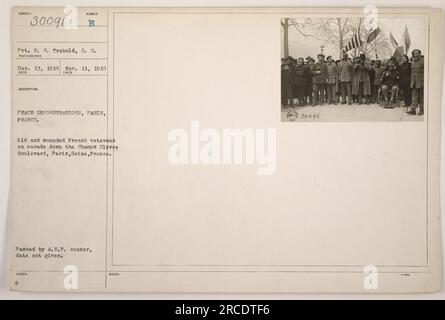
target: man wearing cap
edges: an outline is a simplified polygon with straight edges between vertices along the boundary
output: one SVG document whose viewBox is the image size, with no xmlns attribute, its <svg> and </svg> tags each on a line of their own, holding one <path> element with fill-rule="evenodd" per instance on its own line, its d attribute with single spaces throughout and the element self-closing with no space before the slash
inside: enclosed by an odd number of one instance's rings
<svg viewBox="0 0 445 320">
<path fill-rule="evenodd" d="M 326 66 L 327 70 L 327 86 L 326 84 L 327 98 L 328 104 L 332 104 L 336 105 L 337 104 L 336 99 L 336 90 L 338 78 L 338 69 L 337 64 L 333 61 L 332 56 L 328 56 L 327 58 L 327 62 Z"/>
<path fill-rule="evenodd" d="M 338 103 L 340 102 L 341 92 L 341 86 L 339 72 L 339 67 L 341 60 L 339 59 L 340 60 L 336 60 L 335 63 L 337 67 L 337 81 L 335 90 L 336 96 L 336 103 Z"/>
<path fill-rule="evenodd" d="M 294 98 L 296 98 L 297 99 L 300 106 L 304 106 L 306 102 L 305 90 L 308 70 L 304 64 L 304 59 L 302 58 L 297 58 L 295 66 L 294 64 L 293 73 L 293 92 Z"/>
<path fill-rule="evenodd" d="M 309 104 L 312 104 L 313 100 L 312 94 L 313 90 L 312 77 L 312 67 L 315 61 L 311 58 L 313 57 L 308 56 L 306 59 L 306 65 L 305 63 L 306 71 L 305 75 L 306 77 L 305 96 L 306 97 L 308 98 L 309 102 Z"/>
<path fill-rule="evenodd" d="M 293 71 L 290 65 L 290 61 L 292 61 L 292 58 L 287 57 L 286 62 L 283 66 L 281 72 L 281 82 L 283 93 L 283 99 L 282 103 L 283 107 L 287 107 L 291 105 L 292 105 L 293 101 L 292 84 L 293 86 Z"/>
<path fill-rule="evenodd" d="M 281 105 L 283 106 L 285 105 L 286 93 L 286 87 L 284 81 L 284 73 L 283 73 L 285 65 L 286 65 L 286 60 L 285 58 L 281 58 Z"/>
<path fill-rule="evenodd" d="M 394 108 L 397 97 L 396 98 L 397 88 L 398 84 L 399 86 L 400 75 L 396 67 L 396 60 L 392 57 L 388 62 L 386 69 L 383 73 L 381 81 L 382 85 L 382 91 L 384 98 L 384 104 L 382 100 L 382 106 L 387 107 Z M 391 98 L 389 101 L 389 92 L 391 89 Z"/>
<path fill-rule="evenodd" d="M 374 92 L 374 101 L 377 102 L 378 102 L 378 95 L 381 84 L 381 81 L 385 67 L 382 66 L 382 64 L 381 60 L 377 60 L 375 63 L 374 69 L 374 73 L 375 73 L 373 85 L 374 87 L 373 94 Z"/>
<path fill-rule="evenodd" d="M 424 61 L 421 57 L 421 52 L 418 48 L 412 51 L 413 60 L 411 66 L 411 78 L 412 100 L 411 107 L 407 111 L 408 114 L 416 115 L 416 108 L 419 107 L 418 115 L 423 115 L 424 111 L 424 103 L 423 99 L 424 91 Z"/>
<path fill-rule="evenodd" d="M 411 99 L 412 91 L 410 86 L 411 84 L 411 63 L 409 62 L 409 58 L 407 55 L 403 55 L 401 61 L 401 62 L 398 67 L 399 72 L 400 74 L 399 87 L 402 93 L 403 100 L 406 107 L 410 107 L 411 105 Z"/>
<path fill-rule="evenodd" d="M 369 104 L 369 98 L 371 94 L 369 67 L 366 61 L 366 56 L 363 54 L 361 54 L 358 60 L 355 64 L 353 70 L 354 70 L 353 85 L 353 95 L 358 96 L 358 103 L 361 104 L 363 103 L 363 97 L 365 97 L 366 103 Z"/>
<path fill-rule="evenodd" d="M 344 53 L 342 61 L 339 64 L 338 72 L 339 74 L 339 80 L 341 85 L 342 103 L 342 104 L 346 104 L 346 94 L 348 98 L 347 102 L 350 106 L 352 103 L 352 63 L 348 58 L 348 54 Z"/>
<path fill-rule="evenodd" d="M 297 83 L 296 79 L 295 74 L 297 67 L 298 63 L 298 59 L 292 59 L 291 68 L 293 71 L 293 78 L 294 76 L 292 83 L 293 83 L 292 87 L 293 99 L 293 103 L 294 105 L 296 100 L 300 101 L 299 100 L 298 93 Z M 303 66 L 304 64 L 304 59 L 303 61 Z"/>
<path fill-rule="evenodd" d="M 324 62 L 325 57 L 322 53 L 317 55 L 318 61 L 312 67 L 312 73 L 313 79 L 312 77 L 313 87 L 313 106 L 319 105 L 322 106 L 324 101 L 324 93 L 326 84 L 327 74 L 327 68 Z"/>
</svg>

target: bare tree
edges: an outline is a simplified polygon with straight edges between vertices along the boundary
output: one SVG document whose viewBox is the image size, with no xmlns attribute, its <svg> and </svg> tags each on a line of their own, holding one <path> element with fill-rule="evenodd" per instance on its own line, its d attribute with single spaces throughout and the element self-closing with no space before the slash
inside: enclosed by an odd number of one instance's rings
<svg viewBox="0 0 445 320">
<path fill-rule="evenodd" d="M 289 55 L 289 29 L 291 28 L 295 30 L 301 35 L 305 37 L 309 37 L 311 35 L 306 33 L 306 26 L 307 28 L 306 21 L 310 19 L 303 19 L 303 21 L 300 21 L 296 19 L 292 18 L 285 18 L 281 20 L 282 31 L 283 33 L 283 43 L 284 57 L 288 57 Z"/>
<path fill-rule="evenodd" d="M 299 35 L 306 37 L 314 37 L 324 41 L 328 44 L 332 45 L 338 49 L 339 57 L 341 59 L 345 47 L 352 37 L 362 23 L 362 19 L 358 18 L 326 18 L 304 19 L 300 19 L 284 18 L 281 22 L 283 33 L 284 47 L 284 57 L 289 56 L 289 30 L 296 30 Z M 368 34 L 374 30 L 368 30 L 362 26 L 360 29 L 360 37 L 364 43 L 362 47 L 355 51 L 369 55 L 378 56 L 386 56 L 391 55 L 391 47 L 384 32 L 382 30 L 375 40 L 368 44 L 366 41 Z"/>
<path fill-rule="evenodd" d="M 329 18 L 327 19 L 313 19 L 310 22 L 316 31 L 316 37 L 323 39 L 328 43 L 333 45 L 338 48 L 339 55 L 340 59 L 345 45 L 347 36 L 351 31 L 351 26 L 350 19 L 346 18 Z"/>
<path fill-rule="evenodd" d="M 286 18 L 281 20 L 281 24 L 283 32 L 283 44 L 284 56 L 286 59 L 289 55 L 289 18 Z"/>
</svg>

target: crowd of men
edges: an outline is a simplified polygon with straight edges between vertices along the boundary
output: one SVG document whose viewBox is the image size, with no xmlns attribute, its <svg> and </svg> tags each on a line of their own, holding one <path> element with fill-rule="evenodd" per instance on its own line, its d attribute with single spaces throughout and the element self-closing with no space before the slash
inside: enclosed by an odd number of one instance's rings
<svg viewBox="0 0 445 320">
<path fill-rule="evenodd" d="M 378 103 L 384 108 L 394 108 L 398 100 L 403 100 L 407 113 L 415 115 L 418 110 L 417 115 L 422 115 L 424 110 L 423 106 L 424 86 L 424 58 L 420 50 L 414 49 L 410 58 L 406 54 L 399 59 L 393 58 L 382 60 L 372 60 L 363 54 L 357 57 L 352 58 L 345 53 L 342 60 L 334 61 L 331 55 L 326 58 L 323 54 L 318 54 L 316 62 L 312 57 L 294 59 L 290 56 L 282 59 L 281 68 L 281 91 L 282 107 L 286 108 L 307 105 L 317 106 L 325 103 L 335 105 L 339 103 L 352 105 L 353 103 L 362 104 Z"/>
</svg>

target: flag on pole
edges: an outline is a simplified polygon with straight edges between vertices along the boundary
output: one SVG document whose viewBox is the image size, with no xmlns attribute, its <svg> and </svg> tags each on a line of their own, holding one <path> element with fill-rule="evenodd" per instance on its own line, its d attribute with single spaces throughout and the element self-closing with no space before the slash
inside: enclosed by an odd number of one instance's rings
<svg viewBox="0 0 445 320">
<path fill-rule="evenodd" d="M 379 34 L 380 33 L 380 29 L 378 26 L 377 28 L 373 30 L 373 31 L 368 34 L 367 41 L 368 44 L 375 40 Z"/>
<path fill-rule="evenodd" d="M 403 36 L 405 45 L 405 49 L 406 55 L 409 51 L 409 49 L 411 45 L 410 35 L 409 34 L 407 26 L 405 26 L 405 30 Z"/>
<path fill-rule="evenodd" d="M 392 45 L 396 48 L 398 47 L 398 43 L 395 39 L 391 31 L 390 34 L 390 40 Z"/>
<path fill-rule="evenodd" d="M 404 54 L 404 47 L 402 46 L 400 46 L 396 48 L 394 53 L 393 56 L 399 63 L 401 59 Z"/>
<path fill-rule="evenodd" d="M 353 49 L 359 48 L 360 47 L 364 44 L 360 37 L 360 25 L 357 29 L 357 31 L 353 34 L 352 38 L 348 43 L 345 48 L 344 51 L 347 52 Z"/>
</svg>

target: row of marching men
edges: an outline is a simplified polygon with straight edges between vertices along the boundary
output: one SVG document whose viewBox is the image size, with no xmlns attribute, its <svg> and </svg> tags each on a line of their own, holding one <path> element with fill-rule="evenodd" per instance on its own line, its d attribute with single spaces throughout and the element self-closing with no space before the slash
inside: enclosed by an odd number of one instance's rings
<svg viewBox="0 0 445 320">
<path fill-rule="evenodd" d="M 424 75 L 424 58 L 419 49 L 412 51 L 412 57 L 405 55 L 398 60 L 394 57 L 384 60 L 371 60 L 363 54 L 357 57 L 351 58 L 345 53 L 342 60 L 334 61 L 331 55 L 326 58 L 323 54 L 319 54 L 316 61 L 311 57 L 294 59 L 290 56 L 282 59 L 281 68 L 281 101 L 283 107 L 304 106 L 308 104 L 314 106 L 326 104 L 361 104 L 380 103 L 381 106 L 390 108 L 395 106 L 398 99 L 402 99 L 407 109 L 407 113 L 423 115 Z"/>
</svg>

